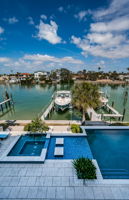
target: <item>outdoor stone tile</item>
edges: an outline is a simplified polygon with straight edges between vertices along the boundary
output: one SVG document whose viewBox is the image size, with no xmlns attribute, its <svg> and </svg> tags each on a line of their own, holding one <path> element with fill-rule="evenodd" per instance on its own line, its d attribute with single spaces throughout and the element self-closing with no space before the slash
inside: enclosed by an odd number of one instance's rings
<svg viewBox="0 0 129 200">
<path fill-rule="evenodd" d="M 85 195 L 83 187 L 75 187 L 75 199 L 85 199 Z"/>
<path fill-rule="evenodd" d="M 52 186 L 52 177 L 45 177 L 44 180 L 45 178 L 44 182 L 44 186 Z"/>
<path fill-rule="evenodd" d="M 20 189 L 20 187 L 12 187 L 11 191 L 9 195 L 9 198 L 18 198 L 19 193 Z"/>
<path fill-rule="evenodd" d="M 18 184 L 20 180 L 20 178 L 18 177 L 12 177 L 10 182 L 10 186 L 18 186 Z"/>
<path fill-rule="evenodd" d="M 36 181 L 36 177 L 29 177 L 28 179 L 27 186 L 35 186 Z"/>
<path fill-rule="evenodd" d="M 110 187 L 102 187 L 102 192 L 104 196 L 105 199 L 114 199 L 114 197 L 112 191 Z"/>
<path fill-rule="evenodd" d="M 103 200 L 104 198 L 104 196 L 102 192 L 101 187 L 93 187 L 93 191 L 95 199 L 102 199 Z"/>
<path fill-rule="evenodd" d="M 30 168 L 28 168 L 26 174 L 26 176 L 33 176 L 34 174 L 34 169 Z"/>
<path fill-rule="evenodd" d="M 63 168 L 61 168 L 57 170 L 56 176 L 64 176 L 65 174 L 65 169 Z"/>
<path fill-rule="evenodd" d="M 66 199 L 75 199 L 75 194 L 74 187 L 66 187 Z"/>
<path fill-rule="evenodd" d="M 42 172 L 42 168 L 36 168 L 34 174 L 34 176 L 41 176 Z"/>
<path fill-rule="evenodd" d="M 56 199 L 65 199 L 66 195 L 66 192 L 65 187 L 57 187 L 56 190 Z"/>
<path fill-rule="evenodd" d="M 11 187 L 2 187 L 4 188 L 0 189 L 1 190 L 0 193 L 0 198 L 2 199 L 3 198 L 7 199 L 11 190 Z"/>
<path fill-rule="evenodd" d="M 29 187 L 20 187 L 20 192 L 19 190 L 18 198 L 27 198 L 29 189 Z"/>
<path fill-rule="evenodd" d="M 83 186 L 84 185 L 84 181 L 81 179 L 76 178 L 78 177 L 74 177 L 74 185 L 77 186 Z"/>
<path fill-rule="evenodd" d="M 74 186 L 74 177 L 69 177 L 70 182 L 70 186 Z"/>
<path fill-rule="evenodd" d="M 129 199 L 129 187 L 120 187 L 120 190 L 122 194 L 123 200 L 125 199 Z"/>
<path fill-rule="evenodd" d="M 84 194 L 85 198 L 90 200 L 91 198 L 93 200 L 94 199 L 93 188 L 91 187 L 86 187 L 85 185 L 84 190 Z"/>
<path fill-rule="evenodd" d="M 56 195 L 56 187 L 48 187 L 47 190 L 47 198 L 50 199 L 55 199 Z"/>
<path fill-rule="evenodd" d="M 28 177 L 21 177 L 19 182 L 18 186 L 27 186 L 28 181 Z"/>
<path fill-rule="evenodd" d="M 11 173 L 11 169 L 7 168 L 3 169 L 3 170 L 1 174 L 1 176 L 6 177 L 10 175 Z"/>
<path fill-rule="evenodd" d="M 47 187 L 38 187 L 37 198 L 42 198 L 46 199 L 47 197 Z"/>
<path fill-rule="evenodd" d="M 36 198 L 37 197 L 38 187 L 29 187 L 28 196 L 28 198 Z"/>
<path fill-rule="evenodd" d="M 112 187 L 111 189 L 114 196 L 116 200 L 123 200 L 124 199 L 121 191 L 119 187 Z M 128 197 L 129 199 L 129 196 Z"/>
<path fill-rule="evenodd" d="M 18 176 L 25 176 L 27 171 L 27 168 L 21 168 L 19 171 Z"/>
<path fill-rule="evenodd" d="M 36 181 L 35 186 L 44 186 L 45 178 L 43 177 L 36 177 Z"/>
<path fill-rule="evenodd" d="M 69 186 L 70 184 L 70 178 L 68 177 L 62 177 L 61 180 L 61 186 Z"/>
<path fill-rule="evenodd" d="M 43 168 L 41 176 L 47 176 L 48 172 L 47 174 L 48 169 Z"/>
<path fill-rule="evenodd" d="M 73 176 L 73 173 L 72 168 L 64 168 L 64 176 Z"/>
<path fill-rule="evenodd" d="M 9 186 L 11 181 L 11 177 L 3 177 L 2 179 L 2 183 L 1 181 L 0 186 Z"/>
<path fill-rule="evenodd" d="M 52 182 L 53 180 L 52 185 L 55 186 L 61 186 L 62 181 L 61 178 L 62 177 L 53 177 L 53 178 Z"/>
</svg>

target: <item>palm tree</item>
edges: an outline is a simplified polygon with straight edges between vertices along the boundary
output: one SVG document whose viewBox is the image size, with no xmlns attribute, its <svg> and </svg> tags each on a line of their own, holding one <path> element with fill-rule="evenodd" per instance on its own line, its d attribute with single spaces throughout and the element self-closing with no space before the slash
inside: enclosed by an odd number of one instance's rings
<svg viewBox="0 0 129 200">
<path fill-rule="evenodd" d="M 98 68 L 98 71 L 102 70 L 101 69 L 100 65 Z"/>
<path fill-rule="evenodd" d="M 85 121 L 85 116 L 87 109 L 91 107 L 94 108 L 98 107 L 100 104 L 100 97 L 99 90 L 98 86 L 91 83 L 87 83 L 83 82 L 81 83 L 75 84 L 75 85 L 72 91 L 72 101 L 73 105 L 83 112 L 83 116 L 82 121 Z"/>
</svg>

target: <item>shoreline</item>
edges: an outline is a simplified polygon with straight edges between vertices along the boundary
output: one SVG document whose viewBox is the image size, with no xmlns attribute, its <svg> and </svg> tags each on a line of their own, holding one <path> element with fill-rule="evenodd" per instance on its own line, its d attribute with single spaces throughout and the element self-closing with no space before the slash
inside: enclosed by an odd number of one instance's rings
<svg viewBox="0 0 129 200">
<path fill-rule="evenodd" d="M 111 84 L 114 85 L 112 84 L 116 85 L 120 85 L 124 84 L 125 85 L 129 85 L 129 82 L 122 81 L 116 80 L 112 81 L 114 80 L 106 79 L 108 80 L 98 80 L 94 81 L 88 80 L 76 80 L 75 83 L 79 83 L 84 82 L 96 84 Z"/>
<path fill-rule="evenodd" d="M 125 81 L 117 80 L 104 79 L 96 80 L 97 81 L 89 80 L 83 80 L 79 79 L 81 80 L 77 79 L 79 80 L 74 80 L 74 83 L 78 83 L 85 82 L 96 84 L 110 84 L 114 85 L 112 84 L 117 85 L 121 85 L 122 84 L 129 85 L 129 82 Z M 14 83 L 4 82 L 0 81 L 0 85 L 20 85 L 20 83 Z M 47 84 L 49 85 L 50 83 L 40 82 L 41 83 L 36 84 L 38 83 L 24 84 L 25 85 L 43 85 L 41 84 L 46 85 L 44 84 L 48 85 Z M 57 82 L 58 83 L 53 82 L 55 83 L 51 83 L 52 86 L 54 84 L 55 85 L 56 84 L 60 84 Z M 65 83 L 63 84 L 67 84 L 69 83 Z"/>
</svg>

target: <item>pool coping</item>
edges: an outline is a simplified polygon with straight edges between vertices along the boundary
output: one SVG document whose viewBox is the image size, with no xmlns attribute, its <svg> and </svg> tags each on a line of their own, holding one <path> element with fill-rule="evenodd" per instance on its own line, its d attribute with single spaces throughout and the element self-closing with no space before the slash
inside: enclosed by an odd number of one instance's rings
<svg viewBox="0 0 129 200">
<path fill-rule="evenodd" d="M 13 141 L 5 151 L 0 158 L 0 163 L 44 163 L 47 153 L 47 149 L 49 145 L 49 141 L 51 140 L 47 140 L 45 143 L 45 146 L 41 152 L 40 156 L 8 156 L 8 155 L 11 150 L 15 145 L 18 141 L 21 136 L 25 134 L 25 131 L 24 133 L 18 136 L 16 136 L 16 137 Z M 48 139 L 50 138 L 50 134 L 48 133 L 47 132 L 46 138 Z M 26 134 L 28 133 L 27 131 Z"/>
</svg>

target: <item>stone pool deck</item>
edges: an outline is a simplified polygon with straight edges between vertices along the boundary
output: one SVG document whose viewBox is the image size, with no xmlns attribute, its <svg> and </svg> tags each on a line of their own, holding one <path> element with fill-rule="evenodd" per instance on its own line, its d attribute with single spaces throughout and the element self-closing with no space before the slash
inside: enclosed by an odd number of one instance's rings
<svg viewBox="0 0 129 200">
<path fill-rule="evenodd" d="M 82 180 L 77 179 L 75 171 L 70 160 L 46 160 L 44 164 L 0 164 L 0 199 L 37 199 L 41 200 L 41 199 L 45 200 L 52 199 L 84 199 L 88 200 L 90 199 L 94 200 L 94 199 L 98 200 L 103 199 L 119 199 L 124 200 L 129 199 L 129 180 L 103 180 L 100 176 L 98 180 L 88 181 L 84 184 Z M 0 150 L 0 156 L 8 148 L 9 144 L 13 141 L 16 136 L 17 138 L 16 134 L 11 136 L 6 140 L 1 141 Z"/>
<path fill-rule="evenodd" d="M 99 199 L 97 200 L 104 199 L 129 199 L 129 186 L 117 185 L 112 185 L 112 183 L 103 185 L 104 184 L 97 183 L 97 181 L 86 181 L 86 184 L 84 185 L 82 180 L 78 180 L 76 176 L 75 172 L 70 161 L 50 161 L 46 160 L 45 164 L 0 164 L 0 199 L 78 199 Z"/>
</svg>

